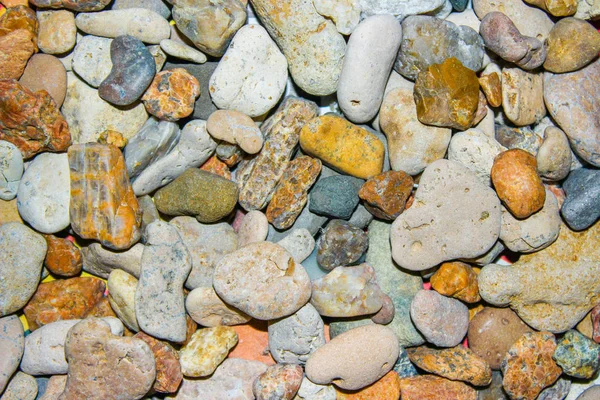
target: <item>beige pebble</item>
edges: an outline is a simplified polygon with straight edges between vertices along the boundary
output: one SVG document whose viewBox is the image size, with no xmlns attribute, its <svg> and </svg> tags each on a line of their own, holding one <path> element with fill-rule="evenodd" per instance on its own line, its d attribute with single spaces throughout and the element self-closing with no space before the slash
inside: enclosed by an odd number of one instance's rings
<svg viewBox="0 0 600 400">
<path fill-rule="evenodd" d="M 212 137 L 216 139 L 223 140 L 229 143 L 239 145 L 241 149 L 250 154 L 255 154 L 259 152 L 263 145 L 263 137 L 261 131 L 250 117 L 238 111 L 230 110 L 217 110 L 211 114 L 207 121 L 207 130 Z"/>
</svg>

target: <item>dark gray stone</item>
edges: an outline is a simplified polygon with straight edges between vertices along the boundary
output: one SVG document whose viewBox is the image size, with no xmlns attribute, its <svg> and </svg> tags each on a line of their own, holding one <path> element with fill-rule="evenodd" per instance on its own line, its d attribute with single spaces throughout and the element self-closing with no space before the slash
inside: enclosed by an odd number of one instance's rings
<svg viewBox="0 0 600 400">
<path fill-rule="evenodd" d="M 464 11 L 466 8 L 469 2 L 469 0 L 450 0 L 451 3 L 454 10 L 460 12 Z"/>
<path fill-rule="evenodd" d="M 338 175 L 324 178 L 318 181 L 314 186 L 310 194 L 310 211 L 317 214 L 328 216 L 334 218 L 349 219 L 359 202 L 358 192 L 365 181 L 351 176 Z"/>
<path fill-rule="evenodd" d="M 170 70 L 176 68 L 184 68 L 200 82 L 200 97 L 197 98 L 194 107 L 193 118 L 198 119 L 207 120 L 208 118 L 217 108 L 212 102 L 209 91 L 209 80 L 219 63 L 215 61 L 209 61 L 203 64 L 184 64 L 167 62 L 163 69 L 164 70 Z"/>
<path fill-rule="evenodd" d="M 561 213 L 567 224 L 574 230 L 583 230 L 594 224 L 600 216 L 600 170 L 588 168 L 580 168 L 571 172 L 563 184 L 563 188 L 566 194 L 566 198 L 561 210 Z"/>
</svg>

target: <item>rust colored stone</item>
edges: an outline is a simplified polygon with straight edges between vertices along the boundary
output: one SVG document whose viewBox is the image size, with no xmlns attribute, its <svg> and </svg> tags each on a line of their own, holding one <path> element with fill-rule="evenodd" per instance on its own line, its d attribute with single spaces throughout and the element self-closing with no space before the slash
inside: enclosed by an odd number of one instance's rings
<svg viewBox="0 0 600 400">
<path fill-rule="evenodd" d="M 520 149 L 511 149 L 496 156 L 491 172 L 491 179 L 498 195 L 508 210 L 517 218 L 526 218 L 538 211 L 543 207 L 545 200 L 546 192 L 542 181 L 537 172 L 537 162 L 535 157 L 528 152 Z"/>
<path fill-rule="evenodd" d="M 468 303 L 473 303 L 480 300 L 478 289 L 477 275 L 471 267 L 465 263 L 457 261 L 458 262 L 449 262 L 443 263 L 433 276 L 429 279 L 434 290 L 443 295 L 453 297 Z"/>
<path fill-rule="evenodd" d="M 592 338 L 596 343 L 600 343 L 600 305 L 598 305 L 593 308 L 590 313 L 591 314 L 592 326 Z"/>
<path fill-rule="evenodd" d="M 40 284 L 37 290 L 23 310 L 31 331 L 35 330 L 44 325 L 60 320 L 85 318 L 90 315 L 97 315 L 98 310 L 97 305 L 103 300 L 106 286 L 102 280 L 94 277 L 78 277 L 62 280 L 57 280 Z"/>
<path fill-rule="evenodd" d="M 7 9 L 5 13 L 0 18 L 0 37 L 11 31 L 20 29 L 24 29 L 30 32 L 32 41 L 35 46 L 37 43 L 37 36 L 39 25 L 35 12 L 30 8 L 25 5 L 18 5 Z M 37 52 L 37 47 L 35 49 Z"/>
<path fill-rule="evenodd" d="M 99 134 L 98 143 L 102 144 L 113 145 L 121 149 L 127 145 L 127 139 L 123 137 L 122 133 L 112 130 L 108 129 Z"/>
<path fill-rule="evenodd" d="M 22 5 L 18 5 L 14 7 L 8 8 L 4 14 L 0 16 L 0 79 L 17 79 L 21 76 L 30 57 L 38 50 L 37 43 L 38 22 L 34 11 L 28 7 Z"/>
<path fill-rule="evenodd" d="M 401 398 L 403 400 L 470 400 L 477 400 L 477 395 L 476 390 L 462 382 L 454 381 L 432 375 L 421 375 L 404 378 L 400 380 Z"/>
<path fill-rule="evenodd" d="M 406 203 L 412 191 L 414 183 L 412 177 L 403 171 L 387 171 L 368 179 L 359 191 L 359 197 L 366 202 L 365 206 L 369 212 L 378 218 L 389 220 L 393 220 L 404 211 Z"/>
<path fill-rule="evenodd" d="M 272 357 L 269 350 L 267 321 L 253 319 L 248 324 L 237 325 L 232 327 L 236 332 L 238 336 L 238 343 L 228 355 L 228 358 L 240 358 L 248 360 L 253 360 L 262 362 L 268 365 L 272 365 L 276 363 Z"/>
<path fill-rule="evenodd" d="M 181 345 L 182 347 L 186 345 L 191 339 L 193 334 L 195 333 L 198 328 L 198 324 L 187 314 L 186 315 L 186 339 Z"/>
<path fill-rule="evenodd" d="M 148 345 L 154 355 L 156 366 L 156 379 L 152 388 L 156 391 L 163 393 L 172 393 L 176 392 L 182 381 L 183 377 L 179 360 L 179 356 L 176 350 L 167 343 L 154 338 L 141 331 L 136 334 L 132 337 L 143 340 Z"/>
<path fill-rule="evenodd" d="M 266 371 L 257 377 L 253 384 L 253 392 L 257 400 L 268 400 L 272 399 L 285 400 L 292 400 L 298 391 L 303 379 L 303 370 L 301 366 L 296 364 L 277 364 L 268 367 Z"/>
<path fill-rule="evenodd" d="M 114 146 L 94 143 L 72 145 L 69 149 L 68 154 L 71 173 L 71 199 L 70 208 L 71 226 L 76 233 L 83 238 L 98 240 L 103 245 L 117 250 L 128 249 L 139 240 L 141 233 L 140 229 L 142 213 L 129 181 L 123 156 L 120 150 Z"/>
<path fill-rule="evenodd" d="M 195 100 L 200 94 L 200 85 L 198 80 L 183 68 L 175 68 L 170 70 L 159 72 L 155 77 L 147 90 L 141 99 L 143 101 L 147 111 L 161 120 L 176 121 L 187 116 L 191 115 L 194 109 Z"/>
<path fill-rule="evenodd" d="M 29 5 L 28 4 L 28 0 L 0 0 L 0 4 L 1 3 L 7 8 L 15 7 L 20 5 L 25 6 Z"/>
<path fill-rule="evenodd" d="M 392 370 L 376 382 L 363 389 L 356 391 L 345 391 L 334 386 L 337 395 L 336 400 L 396 400 L 400 398 L 400 379 L 399 374 Z"/>
<path fill-rule="evenodd" d="M 469 305 L 469 319 L 470 321 L 481 311 L 485 308 L 483 304 L 479 303 L 475 304 L 473 304 Z"/>
<path fill-rule="evenodd" d="M 212 155 L 199 169 L 216 174 L 226 179 L 231 180 L 231 173 L 227 164 L 224 162 L 218 159 L 216 155 Z"/>
<path fill-rule="evenodd" d="M 553 361 L 552 356 L 557 346 L 554 335 L 549 332 L 535 332 L 524 334 L 513 344 L 502 362 L 503 386 L 508 395 L 513 399 L 534 400 L 542 390 L 555 382 L 561 374 L 563 370 Z"/>
<path fill-rule="evenodd" d="M 80 12 L 84 12 L 97 11 L 104 9 L 112 0 L 30 0 L 32 4 L 36 5 L 37 7 L 44 8 L 65 8 L 76 11 Z"/>
<path fill-rule="evenodd" d="M 301 156 L 291 161 L 288 165 L 274 193 L 266 211 L 266 215 L 269 222 L 278 229 L 284 230 L 292 226 L 298 216 L 306 204 L 308 197 L 308 191 L 313 185 L 321 171 L 322 165 L 320 160 L 307 156 Z"/>
<path fill-rule="evenodd" d="M 264 208 L 282 177 L 288 165 L 294 150 L 299 141 L 300 131 L 307 122 L 318 115 L 318 108 L 315 103 L 294 97 L 288 97 L 268 120 L 264 122 L 261 128 L 265 140 L 262 151 L 244 166 L 244 173 L 236 175 L 240 186 L 239 201 L 240 205 L 248 211 L 257 210 Z"/>
<path fill-rule="evenodd" d="M 83 263 L 81 252 L 70 240 L 57 237 L 53 235 L 44 235 L 47 243 L 48 247 L 44 264 L 49 271 L 54 274 L 67 277 L 78 275 L 81 271 Z"/>
<path fill-rule="evenodd" d="M 497 72 L 493 72 L 486 75 L 482 75 L 479 79 L 479 83 L 484 93 L 489 104 L 493 107 L 497 107 L 501 106 L 502 102 L 502 93 L 501 78 Z"/>
<path fill-rule="evenodd" d="M 408 356 L 415 365 L 424 370 L 451 380 L 457 380 L 464 381 L 476 386 L 485 386 L 491 383 L 492 377 L 492 371 L 488 363 L 483 359 L 470 350 L 459 345 L 453 348 L 439 349 L 426 346 L 421 346 L 407 349 Z"/>
<path fill-rule="evenodd" d="M 55 152 L 65 151 L 71 143 L 71 137 L 67 123 L 50 95 L 44 90 L 34 93 L 17 82 L 12 80 L 0 80 L 0 140 L 6 140 L 18 147 L 25 159 L 33 157 L 35 154 L 46 151 Z"/>
<path fill-rule="evenodd" d="M 417 116 L 420 122 L 424 124 L 465 130 L 472 126 L 479 103 L 479 82 L 475 72 L 463 66 L 459 60 L 453 57 L 445 60 L 442 64 L 433 64 L 419 74 L 415 83 L 414 92 L 414 97 L 417 109 Z"/>
</svg>

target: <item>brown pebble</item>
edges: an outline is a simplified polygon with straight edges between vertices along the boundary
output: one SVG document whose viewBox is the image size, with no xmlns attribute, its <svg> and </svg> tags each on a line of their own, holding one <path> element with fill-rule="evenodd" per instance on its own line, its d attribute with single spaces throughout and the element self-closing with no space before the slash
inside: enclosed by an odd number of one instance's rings
<svg viewBox="0 0 600 400">
<path fill-rule="evenodd" d="M 31 57 L 19 81 L 20 84 L 26 87 L 33 92 L 41 90 L 46 90 L 56 103 L 59 108 L 62 104 L 66 95 L 67 79 L 67 75 L 65 67 L 59 59 L 51 55 L 45 54 L 36 54 Z"/>
<path fill-rule="evenodd" d="M 277 364 L 269 366 L 265 372 L 257 377 L 253 385 L 253 392 L 257 400 L 270 400 L 274 399 L 283 400 L 292 400 L 297 392 L 302 382 L 303 376 L 303 371 L 301 365 L 291 364 Z"/>
<path fill-rule="evenodd" d="M 147 111 L 161 120 L 174 121 L 184 118 L 192 114 L 196 98 L 200 95 L 200 85 L 198 80 L 186 70 L 182 68 L 173 68 L 175 69 L 160 72 L 158 73 L 141 99 L 143 101 Z"/>
<path fill-rule="evenodd" d="M 70 240 L 57 237 L 53 235 L 44 235 L 47 243 L 48 247 L 44 264 L 49 271 L 54 274 L 69 277 L 74 276 L 80 273 L 82 268 L 83 262 L 82 256 L 80 251 Z"/>
<path fill-rule="evenodd" d="M 489 104 L 493 107 L 497 107 L 501 106 L 502 102 L 502 89 L 500 76 L 497 72 L 493 72 L 486 75 L 482 75 L 479 79 L 480 85 L 486 97 Z"/>
<path fill-rule="evenodd" d="M 563 73 L 577 70 L 588 64 L 597 57 L 600 50 L 600 34 L 593 25 L 583 20 L 575 18 L 565 18 L 558 21 L 551 30 L 547 38 L 548 52 L 544 65 L 546 70 L 556 73 Z"/>
<path fill-rule="evenodd" d="M 7 9 L 0 17 L 0 79 L 19 79 L 23 72 L 29 58 L 38 50 L 37 45 L 38 21 L 35 12 L 30 8 L 22 5 L 18 5 Z"/>
<path fill-rule="evenodd" d="M 145 341 L 153 352 L 156 364 L 156 379 L 152 389 L 162 393 L 172 393 L 176 392 L 183 379 L 178 353 L 171 345 L 166 342 L 161 341 L 141 331 L 136 334 L 132 337 Z"/>
<path fill-rule="evenodd" d="M 359 197 L 366 202 L 365 207 L 372 214 L 378 218 L 389 220 L 393 220 L 404 211 L 406 202 L 413 189 L 414 183 L 412 177 L 403 171 L 387 171 L 370 178 L 364 183 L 359 192 Z"/>
<path fill-rule="evenodd" d="M 453 297 L 468 303 L 473 303 L 480 300 L 477 281 L 477 275 L 469 265 L 465 263 L 456 261 L 458 262 L 451 262 L 443 263 L 430 280 L 433 289 L 443 295 Z"/>
</svg>

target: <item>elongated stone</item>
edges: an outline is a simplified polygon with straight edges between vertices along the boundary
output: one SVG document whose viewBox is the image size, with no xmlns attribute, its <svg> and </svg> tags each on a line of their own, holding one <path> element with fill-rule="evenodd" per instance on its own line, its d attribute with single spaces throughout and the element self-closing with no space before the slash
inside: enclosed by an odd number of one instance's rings
<svg viewBox="0 0 600 400">
<path fill-rule="evenodd" d="M 68 153 L 71 172 L 71 201 L 70 212 L 72 229 L 82 238 L 98 240 L 104 246 L 118 250 L 128 249 L 140 239 L 141 233 L 140 229 L 142 214 L 128 178 L 122 153 L 117 147 L 95 143 L 72 145 Z"/>
<path fill-rule="evenodd" d="M 3 356 L 0 360 L 0 393 L 4 390 L 12 375 L 18 368 L 24 351 L 24 331 L 20 319 L 15 315 L 11 315 L 6 317 L 0 318 L 0 349 L 2 349 Z"/>
<path fill-rule="evenodd" d="M 299 141 L 300 131 L 304 125 L 318 114 L 318 109 L 315 103 L 294 97 L 289 97 L 281 105 L 272 117 L 263 123 L 261 130 L 266 139 L 262 150 L 249 164 L 246 169 L 245 178 L 240 184 L 239 204 L 247 210 L 261 209 L 265 206 L 283 175 L 288 165 L 295 147 Z"/>
<path fill-rule="evenodd" d="M 40 8 L 66 8 L 74 11 L 83 12 L 98 11 L 104 9 L 112 0 L 31 0 L 30 2 L 36 6 Z"/>
</svg>

